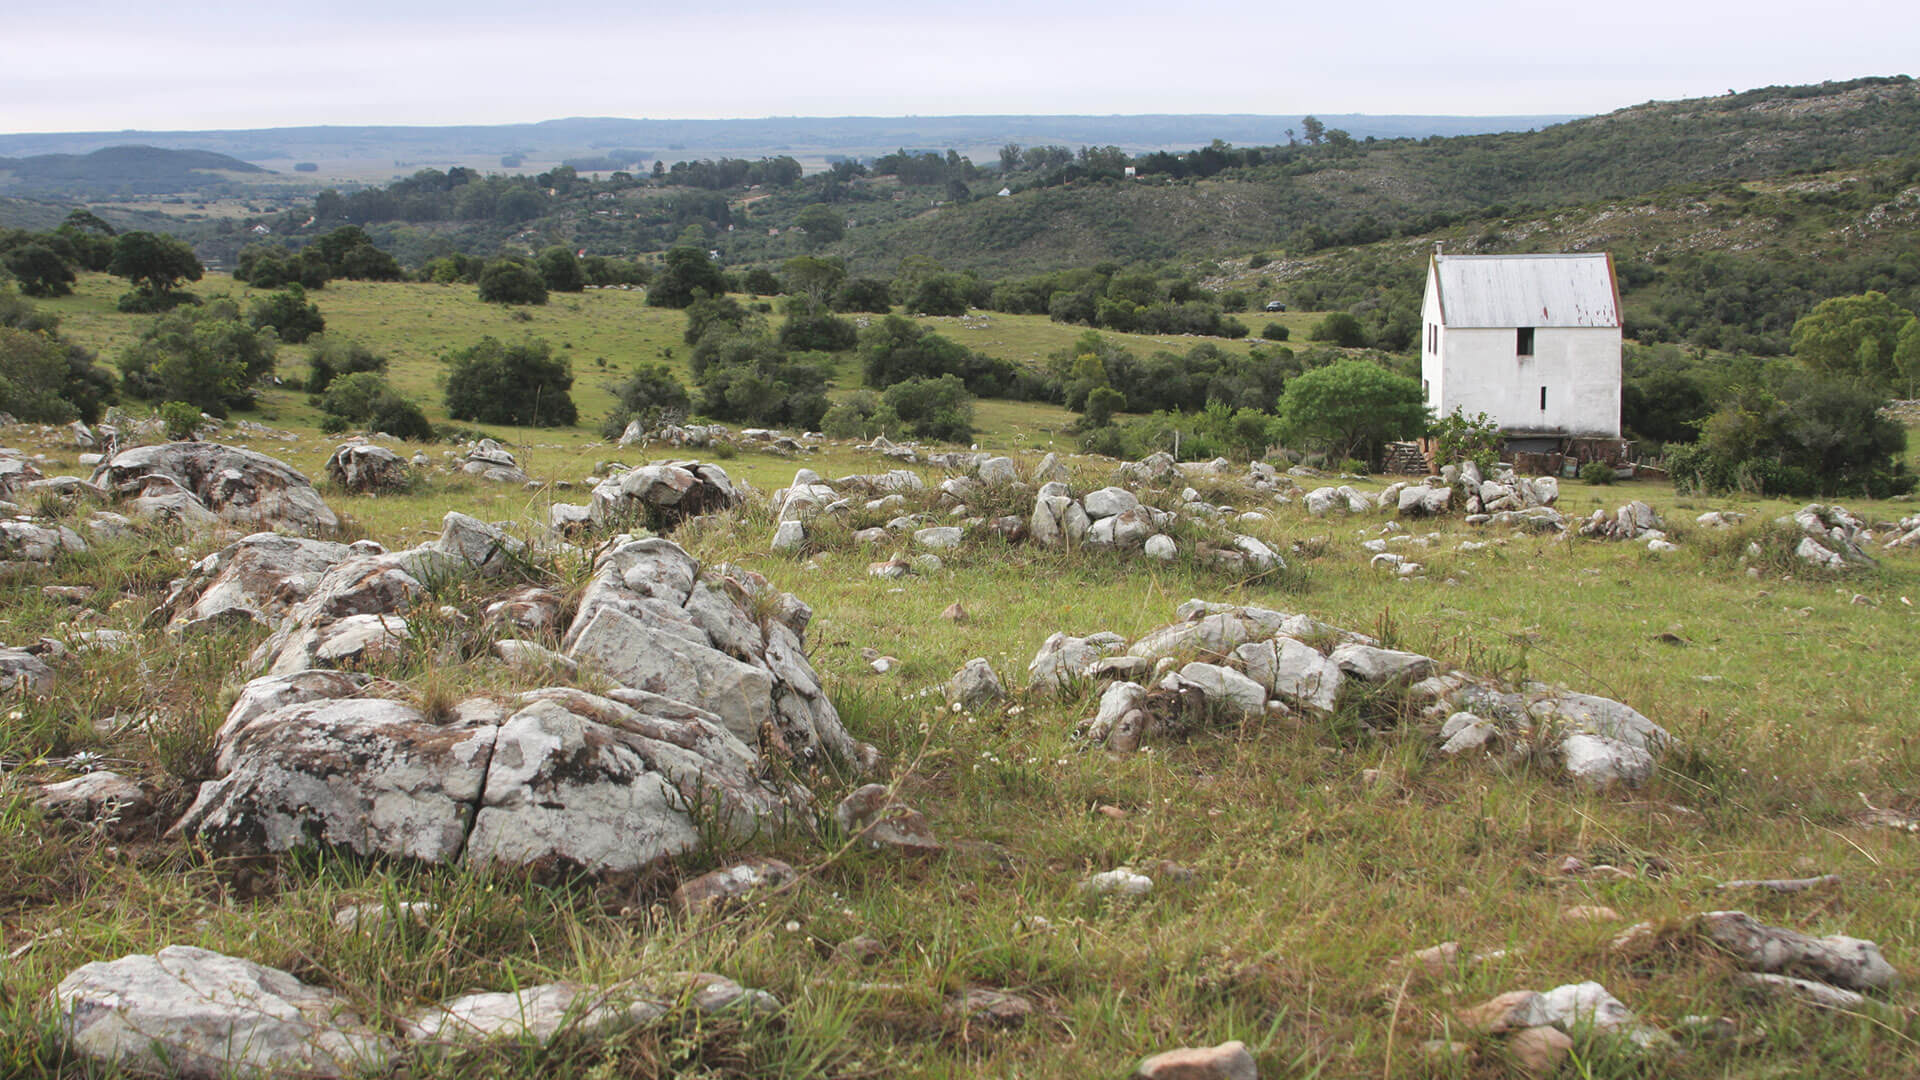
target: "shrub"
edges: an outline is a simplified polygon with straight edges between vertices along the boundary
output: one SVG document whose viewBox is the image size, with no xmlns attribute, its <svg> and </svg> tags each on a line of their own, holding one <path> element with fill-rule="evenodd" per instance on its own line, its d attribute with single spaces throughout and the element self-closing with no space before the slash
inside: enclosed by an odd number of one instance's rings
<svg viewBox="0 0 1920 1080">
<path fill-rule="evenodd" d="M 869 438 L 890 431 L 900 431 L 902 427 L 900 419 L 878 394 L 870 390 L 860 390 L 833 404 L 822 419 L 822 432 L 831 437 L 843 439 Z"/>
<path fill-rule="evenodd" d="M 883 395 L 883 403 L 897 415 L 907 431 L 915 437 L 967 443 L 973 436 L 973 397 L 959 378 L 948 373 L 936 379 L 915 377 L 889 386 Z"/>
<path fill-rule="evenodd" d="M 782 347 L 792 350 L 835 352 L 853 348 L 857 343 L 858 331 L 851 321 L 824 313 L 817 314 L 790 314 L 779 331 L 779 341 Z"/>
<path fill-rule="evenodd" d="M 480 301 L 491 303 L 544 305 L 548 299 L 548 288 L 539 273 L 522 263 L 509 260 L 497 260 L 488 264 L 478 277 L 478 292 Z"/>
<path fill-rule="evenodd" d="M 1252 255 L 1249 259 L 1248 264 L 1250 269 L 1257 269 L 1268 265 L 1271 261 L 1271 256 L 1263 252 Z"/>
<path fill-rule="evenodd" d="M 1365 343 L 1364 329 L 1358 319 L 1348 312 L 1333 312 L 1320 319 L 1309 331 L 1309 340 L 1327 342 L 1343 347 L 1362 347 Z"/>
<path fill-rule="evenodd" d="M 1911 491 L 1916 483 L 1900 460 L 1906 449 L 1906 429 L 1878 413 L 1885 399 L 1859 381 L 1796 372 L 1774 384 L 1735 387 L 1731 399 L 1705 421 L 1700 441 L 1691 447 L 1668 445 L 1667 464 L 1677 489 L 1713 492 L 1734 490 L 1799 497 L 1814 494 L 1860 494 L 1879 498 Z"/>
<path fill-rule="evenodd" d="M 1582 466 L 1579 473 L 1581 479 L 1589 485 L 1599 486 L 1610 485 L 1615 481 L 1614 467 L 1604 462 L 1598 461 L 1590 461 Z"/>
<path fill-rule="evenodd" d="M 170 440 L 177 441 L 185 441 L 193 439 L 202 421 L 202 411 L 191 403 L 183 401 L 168 401 L 159 406 L 159 416 Z"/>
<path fill-rule="evenodd" d="M 418 405 L 400 395 L 379 375 L 369 370 L 342 375 L 333 381 L 323 400 L 322 406 L 332 430 L 346 430 L 351 424 L 410 440 L 423 441 L 433 438 L 432 426 Z"/>
<path fill-rule="evenodd" d="M 1459 406 L 1436 424 L 1434 429 L 1436 463 L 1444 465 L 1470 459 L 1485 475 L 1497 462 L 1499 453 L 1504 443 L 1498 423 L 1483 412 L 1469 418 Z"/>
<path fill-rule="evenodd" d="M 356 372 L 385 372 L 389 365 L 388 358 L 372 351 L 359 343 L 346 339 L 323 337 L 309 342 L 309 373 L 304 389 L 313 394 L 324 393 L 335 377 Z"/>
<path fill-rule="evenodd" d="M 455 420 L 547 427 L 572 425 L 578 413 L 569 393 L 573 378 L 567 359 L 554 356 L 549 343 L 540 338 L 510 347 L 489 336 L 473 346 L 450 355 L 446 396 L 449 415 Z"/>
<path fill-rule="evenodd" d="M 1278 322 L 1269 322 L 1262 328 L 1261 337 L 1266 340 L 1281 342 L 1289 340 L 1290 332 L 1287 326 Z"/>
<path fill-rule="evenodd" d="M 1220 294 L 1219 301 L 1222 312 L 1236 313 L 1246 311 L 1249 305 L 1249 300 L 1245 291 L 1233 290 Z"/>
<path fill-rule="evenodd" d="M 618 438 L 630 421 L 638 419 L 649 429 L 661 423 L 684 418 L 691 405 L 691 399 L 685 387 L 665 364 L 640 365 L 617 390 L 618 405 L 602 426 L 602 435 L 609 439 Z"/>
<path fill-rule="evenodd" d="M 856 278 L 846 282 L 835 292 L 832 304 L 833 310 L 841 312 L 863 312 L 885 314 L 891 312 L 891 300 L 888 282 L 872 278 Z"/>
<path fill-rule="evenodd" d="M 248 322 L 256 329 L 272 329 L 282 343 L 296 344 L 305 342 L 311 337 L 324 331 L 325 320 L 317 306 L 307 300 L 304 288 L 296 282 L 285 289 L 255 301 L 249 309 Z"/>
<path fill-rule="evenodd" d="M 150 401 L 184 401 L 213 416 L 225 416 L 229 408 L 251 404 L 255 385 L 273 370 L 278 341 L 272 333 L 252 328 L 241 321 L 236 304 L 220 301 L 198 308 L 174 312 L 155 320 L 117 359 L 128 394 Z"/>
<path fill-rule="evenodd" d="M 1299 442 L 1324 450 L 1335 460 L 1361 455 L 1371 459 L 1385 442 L 1421 435 L 1429 424 L 1421 383 L 1364 360 L 1346 360 L 1300 375 L 1289 382 L 1279 402 L 1280 429 L 1289 445 Z"/>
</svg>

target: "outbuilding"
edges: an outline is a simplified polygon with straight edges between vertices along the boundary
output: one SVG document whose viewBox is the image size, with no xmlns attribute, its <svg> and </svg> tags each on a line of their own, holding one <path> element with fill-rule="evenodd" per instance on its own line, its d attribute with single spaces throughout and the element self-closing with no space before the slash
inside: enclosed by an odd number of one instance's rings
<svg viewBox="0 0 1920 1080">
<path fill-rule="evenodd" d="M 1613 264 L 1609 254 L 1559 254 L 1452 256 L 1437 252 L 1431 257 L 1423 307 L 1422 378 L 1427 403 L 1440 418 L 1458 409 L 1470 417 L 1482 412 L 1497 422 L 1511 445 L 1597 439 L 1619 440 L 1621 434 L 1622 324 Z"/>
</svg>

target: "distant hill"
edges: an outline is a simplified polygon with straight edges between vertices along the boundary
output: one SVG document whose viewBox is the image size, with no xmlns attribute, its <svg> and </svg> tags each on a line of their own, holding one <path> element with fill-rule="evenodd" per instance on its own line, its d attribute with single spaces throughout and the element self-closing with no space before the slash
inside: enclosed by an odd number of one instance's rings
<svg viewBox="0 0 1920 1080">
<path fill-rule="evenodd" d="M 518 157 L 540 165 L 622 149 L 647 160 L 679 160 L 708 156 L 755 157 L 787 153 L 814 167 L 834 157 L 869 157 L 897 149 L 953 149 L 985 162 L 1005 143 L 1116 146 L 1133 153 L 1203 146 L 1216 138 L 1240 144 L 1283 143 L 1302 126 L 1300 115 L 1195 115 L 1107 116 L 790 117 L 717 120 L 569 118 L 527 124 L 447 126 L 321 126 L 213 131 L 139 131 L 0 135 L 0 154 L 78 154 L 128 142 L 215 152 L 255 162 L 317 161 L 339 168 L 356 161 L 385 175 L 426 165 L 498 168 L 502 157 Z M 1330 114 L 1319 119 L 1360 139 L 1414 137 L 1536 129 L 1569 119 L 1565 114 L 1474 117 Z"/>
<path fill-rule="evenodd" d="M 232 157 L 204 150 L 180 150 L 141 145 L 119 145 L 80 154 L 56 153 L 17 158 L 0 158 L 0 191 L 79 197 L 119 194 L 154 194 L 173 193 L 205 187 L 215 174 L 266 174 L 268 170 Z"/>
</svg>

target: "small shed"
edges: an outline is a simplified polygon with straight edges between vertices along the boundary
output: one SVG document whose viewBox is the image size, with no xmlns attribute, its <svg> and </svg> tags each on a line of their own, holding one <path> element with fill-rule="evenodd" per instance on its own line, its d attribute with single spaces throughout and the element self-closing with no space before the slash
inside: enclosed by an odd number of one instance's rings
<svg viewBox="0 0 1920 1080">
<path fill-rule="evenodd" d="M 1427 402 L 1437 416 L 1446 417 L 1457 408 L 1470 416 L 1483 412 L 1495 420 L 1510 439 L 1618 439 L 1621 433 L 1622 327 L 1613 263 L 1609 254 L 1549 254 L 1451 257 L 1437 252 L 1431 257 L 1423 307 L 1422 378 Z"/>
</svg>

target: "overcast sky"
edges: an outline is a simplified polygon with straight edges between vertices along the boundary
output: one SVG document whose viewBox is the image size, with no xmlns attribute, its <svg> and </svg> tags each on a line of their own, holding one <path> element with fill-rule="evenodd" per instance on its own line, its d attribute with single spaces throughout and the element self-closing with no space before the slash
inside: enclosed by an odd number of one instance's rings
<svg viewBox="0 0 1920 1080">
<path fill-rule="evenodd" d="M 71 6 L 12 4 L 0 34 L 0 132 L 238 128 L 317 124 L 494 124 L 580 116 L 671 118 L 1048 113 L 1379 113 L 1471 115 L 1602 112 L 1643 101 L 1920 69 L 1920 18 L 1913 0 L 1608 1 L 1410 0 L 1315 4 L 1106 0 L 924 4 L 870 0 L 820 0 L 804 5 L 739 0 L 712 11 L 685 4 L 436 0 L 167 3 L 75 0 Z"/>
</svg>

